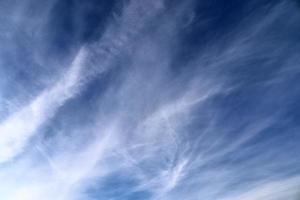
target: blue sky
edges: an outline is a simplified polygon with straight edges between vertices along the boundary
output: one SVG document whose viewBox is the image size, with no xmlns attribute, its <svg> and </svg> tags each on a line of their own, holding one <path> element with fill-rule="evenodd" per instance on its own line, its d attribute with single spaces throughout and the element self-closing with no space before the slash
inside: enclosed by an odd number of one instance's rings
<svg viewBox="0 0 300 200">
<path fill-rule="evenodd" d="M 0 0 L 0 199 L 7 200 L 206 200 L 298 200 L 300 192 L 300 134 L 300 87 L 298 83 L 300 76 L 300 2 L 295 0 L 272 1 L 262 0 L 258 1 L 218 0 L 207 1 L 131 0 L 110 1 L 98 0 L 49 0 L 45 1 L 29 0 Z"/>
</svg>

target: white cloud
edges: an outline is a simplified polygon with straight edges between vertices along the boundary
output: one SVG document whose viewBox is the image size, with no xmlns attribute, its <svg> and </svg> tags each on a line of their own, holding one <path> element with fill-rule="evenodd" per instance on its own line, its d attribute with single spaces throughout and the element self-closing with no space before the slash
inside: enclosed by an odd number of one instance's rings
<svg viewBox="0 0 300 200">
<path fill-rule="evenodd" d="M 279 120 L 280 115 L 265 116 L 260 114 L 253 120 L 240 121 L 225 126 L 220 120 L 223 110 L 214 102 L 218 96 L 225 97 L 241 85 L 232 85 L 227 75 L 220 73 L 220 66 L 233 68 L 246 57 L 252 57 L 245 51 L 251 49 L 252 43 L 243 39 L 239 42 L 234 41 L 219 54 L 209 50 L 205 56 L 199 56 L 199 60 L 191 61 L 189 65 L 202 65 L 209 63 L 206 68 L 199 71 L 192 69 L 187 81 L 182 74 L 171 78 L 172 53 L 170 49 L 172 41 L 164 35 L 167 28 L 167 35 L 176 30 L 172 25 L 176 22 L 170 22 L 164 30 L 149 34 L 144 38 L 135 41 L 135 37 L 149 22 L 153 23 L 164 19 L 153 20 L 163 6 L 162 1 L 148 2 L 138 0 L 131 2 L 125 9 L 122 16 L 113 20 L 100 40 L 81 49 L 69 69 L 54 86 L 47 88 L 28 105 L 23 106 L 20 111 L 10 116 L 0 124 L 0 180 L 8 180 L 0 184 L 0 198 L 7 200 L 37 200 L 42 199 L 73 200 L 90 199 L 87 189 L 96 183 L 99 198 L 107 199 L 101 187 L 116 171 L 126 178 L 133 179 L 137 184 L 127 189 L 128 193 L 140 191 L 146 191 L 152 194 L 152 199 L 173 200 L 179 199 L 236 200 L 276 200 L 292 198 L 299 184 L 299 178 L 288 178 L 285 172 L 278 173 L 282 163 L 280 159 L 272 161 L 273 151 L 263 151 L 257 144 L 249 145 L 253 138 L 257 137 Z M 56 134 L 44 143 L 43 138 L 28 147 L 30 151 L 25 151 L 21 157 L 6 164 L 22 152 L 31 139 L 44 125 L 48 123 L 62 105 L 82 91 L 86 83 L 109 68 L 124 51 L 130 55 L 131 63 L 122 65 L 125 72 L 117 83 L 113 82 L 99 99 L 94 101 L 98 110 L 91 114 L 94 120 L 87 124 L 82 123 L 73 127 L 55 127 Z M 80 148 L 76 146 L 73 140 L 80 140 Z M 248 158 L 249 150 L 253 153 Z M 118 194 L 121 199 L 125 194 Z M 252 180 L 247 182 L 250 175 Z M 70 131 L 72 137 L 67 136 Z"/>
<path fill-rule="evenodd" d="M 69 71 L 67 71 L 65 76 L 64 76 L 52 87 L 46 89 L 32 101 L 29 105 L 25 105 L 19 112 L 13 114 L 3 121 L 0 125 L 0 131 L 1 135 L 0 142 L 0 162 L 4 162 L 8 161 L 18 154 L 22 152 L 22 150 L 26 145 L 30 139 L 43 124 L 54 115 L 58 108 L 65 103 L 68 99 L 73 97 L 78 92 L 80 84 L 80 74 L 83 68 L 82 62 L 84 58 L 84 48 L 78 54 L 75 59 Z"/>
</svg>

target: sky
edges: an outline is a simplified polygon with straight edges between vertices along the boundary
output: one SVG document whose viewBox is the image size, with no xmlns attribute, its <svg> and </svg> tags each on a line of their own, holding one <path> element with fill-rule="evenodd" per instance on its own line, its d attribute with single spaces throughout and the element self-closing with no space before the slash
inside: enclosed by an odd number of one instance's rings
<svg viewBox="0 0 300 200">
<path fill-rule="evenodd" d="M 300 37 L 300 0 L 251 0 L 247 1 L 231 0 L 83 0 L 0 0 L 0 200 L 258 200 L 299 200 L 300 196 Z"/>
</svg>

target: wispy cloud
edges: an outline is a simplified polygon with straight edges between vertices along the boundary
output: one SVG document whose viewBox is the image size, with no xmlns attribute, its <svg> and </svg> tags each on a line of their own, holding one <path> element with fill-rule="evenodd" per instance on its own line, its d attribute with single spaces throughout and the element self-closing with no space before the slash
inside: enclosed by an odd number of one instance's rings
<svg viewBox="0 0 300 200">
<path fill-rule="evenodd" d="M 83 49 L 75 59 L 70 70 L 66 73 L 67 75 L 62 77 L 53 87 L 45 89 L 42 93 L 35 98 L 29 105 L 26 105 L 18 112 L 9 117 L 1 123 L 0 128 L 1 136 L 0 147 L 1 151 L 0 161 L 3 162 L 8 161 L 16 155 L 21 152 L 24 147 L 30 139 L 36 132 L 40 126 L 44 123 L 55 114 L 56 110 L 66 101 L 74 96 L 78 90 L 78 86 L 80 85 L 79 76 L 82 69 Z"/>
<path fill-rule="evenodd" d="M 204 19 L 195 11 L 203 5 L 193 1 L 179 5 L 166 1 L 147 2 L 140 0 L 127 1 L 110 16 L 100 37 L 88 43 L 80 43 L 62 64 L 62 66 L 36 95 L 25 101 L 20 100 L 20 109 L 5 117 L 0 123 L 0 180 L 7 180 L 0 184 L 0 198 L 10 200 L 48 200 L 138 199 L 172 200 L 181 199 L 231 200 L 250 199 L 257 200 L 294 199 L 299 187 L 299 162 L 296 158 L 298 152 L 297 120 L 289 114 L 297 98 L 298 86 L 290 86 L 298 76 L 295 41 L 288 31 L 278 29 L 284 22 L 277 22 L 291 12 L 291 21 L 284 28 L 293 28 L 300 17 L 294 4 L 287 1 L 276 4 L 268 4 L 252 12 L 232 28 L 231 32 L 222 36 L 223 40 L 213 39 L 198 49 L 186 41 L 185 34 L 199 26 L 207 26 L 215 19 Z M 190 57 L 180 57 L 187 48 L 196 48 Z M 278 51 L 273 46 L 282 46 Z"/>
</svg>

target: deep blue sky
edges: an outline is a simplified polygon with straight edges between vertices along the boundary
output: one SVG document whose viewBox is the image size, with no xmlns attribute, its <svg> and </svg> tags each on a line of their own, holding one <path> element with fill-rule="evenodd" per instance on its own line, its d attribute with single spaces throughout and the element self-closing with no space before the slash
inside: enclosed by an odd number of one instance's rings
<svg viewBox="0 0 300 200">
<path fill-rule="evenodd" d="M 0 199 L 7 200 L 223 200 L 296 200 L 300 190 L 300 102 L 300 2 L 296 0 L 252 0 L 248 1 L 232 0 L 189 0 L 185 1 L 157 0 L 120 0 L 116 1 L 102 0 L 49 0 L 45 1 L 31 0 L 0 0 Z"/>
</svg>

